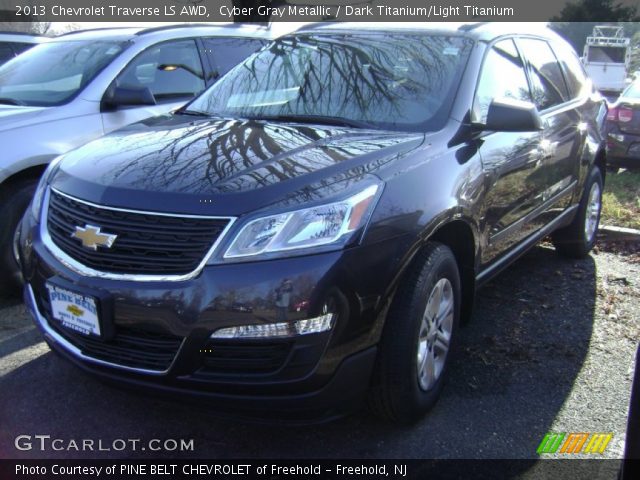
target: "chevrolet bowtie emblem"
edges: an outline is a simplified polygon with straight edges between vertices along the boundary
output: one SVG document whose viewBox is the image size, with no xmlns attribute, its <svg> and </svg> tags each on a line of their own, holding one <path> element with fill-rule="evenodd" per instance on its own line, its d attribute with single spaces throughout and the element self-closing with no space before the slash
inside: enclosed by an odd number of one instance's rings
<svg viewBox="0 0 640 480">
<path fill-rule="evenodd" d="M 96 251 L 98 246 L 109 248 L 112 246 L 117 237 L 117 234 L 111 234 L 101 233 L 100 227 L 89 225 L 85 225 L 84 227 L 75 226 L 75 231 L 71 234 L 71 237 L 81 240 L 82 246 Z"/>
<path fill-rule="evenodd" d="M 80 317 L 84 314 L 84 310 L 74 305 L 70 305 L 67 307 L 67 311 L 77 317 Z"/>
</svg>

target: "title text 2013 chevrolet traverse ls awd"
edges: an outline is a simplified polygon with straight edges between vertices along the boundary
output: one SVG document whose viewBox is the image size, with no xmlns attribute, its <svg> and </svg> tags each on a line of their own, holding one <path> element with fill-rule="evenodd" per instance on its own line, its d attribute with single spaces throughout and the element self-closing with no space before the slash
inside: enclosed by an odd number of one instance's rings
<svg viewBox="0 0 640 480">
<path fill-rule="evenodd" d="M 442 389 L 461 320 L 469 316 L 475 289 L 549 233 L 560 254 L 586 256 L 596 240 L 606 159 L 599 126 L 606 112 L 569 45 L 547 30 L 514 33 L 508 25 L 367 28 L 342 24 L 315 26 L 277 40 L 239 66 L 178 113 L 137 123 L 66 155 L 46 171 L 21 231 L 21 255 L 27 305 L 52 348 L 85 370 L 103 378 L 146 390 L 210 399 L 221 413 L 307 421 L 334 417 L 367 400 L 377 414 L 404 423 L 420 418 L 435 402 Z"/>
</svg>

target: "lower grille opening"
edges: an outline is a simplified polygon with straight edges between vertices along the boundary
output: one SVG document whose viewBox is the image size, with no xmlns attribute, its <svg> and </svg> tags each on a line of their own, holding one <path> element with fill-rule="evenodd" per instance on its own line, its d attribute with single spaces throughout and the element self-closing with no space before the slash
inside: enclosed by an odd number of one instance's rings
<svg viewBox="0 0 640 480">
<path fill-rule="evenodd" d="M 292 341 L 234 341 L 217 340 L 209 341 L 202 351 L 202 367 L 197 373 L 204 374 L 263 374 L 272 373 L 280 369 L 288 358 L 292 348 Z"/>
<path fill-rule="evenodd" d="M 123 328 L 118 328 L 115 337 L 107 341 L 82 335 L 65 329 L 52 320 L 48 323 L 70 342 L 82 351 L 84 355 L 118 365 L 156 371 L 164 371 L 168 369 L 173 361 L 182 342 L 182 338 L 163 334 L 153 333 L 135 329 Z"/>
</svg>

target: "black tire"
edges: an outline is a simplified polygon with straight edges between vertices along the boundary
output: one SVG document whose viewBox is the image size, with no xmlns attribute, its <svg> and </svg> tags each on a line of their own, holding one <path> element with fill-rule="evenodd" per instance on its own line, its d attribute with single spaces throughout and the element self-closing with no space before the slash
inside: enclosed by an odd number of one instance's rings
<svg viewBox="0 0 640 480">
<path fill-rule="evenodd" d="M 20 221 L 30 202 L 38 181 L 29 179 L 11 185 L 4 190 L 0 203 L 0 290 L 5 295 L 18 295 L 22 285 L 22 276 L 14 254 L 14 238 Z"/>
<path fill-rule="evenodd" d="M 597 229 L 599 224 L 602 202 L 602 198 L 603 184 L 602 175 L 598 167 L 594 167 L 591 171 L 586 181 L 581 200 L 575 217 L 571 224 L 553 233 L 552 238 L 556 250 L 560 255 L 571 258 L 582 258 L 588 255 L 596 243 L 597 237 Z M 587 216 L 591 213 L 589 207 L 589 200 L 595 184 L 599 190 L 599 207 L 597 212 L 596 225 L 593 233 L 589 239 L 585 227 L 587 219 Z"/>
<path fill-rule="evenodd" d="M 435 404 L 443 387 L 455 345 L 460 318 L 460 303 L 461 295 L 459 271 L 454 255 L 447 246 L 430 241 L 418 255 L 400 287 L 387 316 L 381 339 L 369 396 L 369 407 L 374 414 L 388 421 L 406 424 L 415 422 L 424 416 Z M 444 356 L 444 365 L 434 383 L 426 390 L 420 385 L 418 373 L 418 357 L 419 339 L 424 315 L 430 295 L 442 278 L 448 280 L 453 297 L 453 318 L 448 352 Z"/>
</svg>

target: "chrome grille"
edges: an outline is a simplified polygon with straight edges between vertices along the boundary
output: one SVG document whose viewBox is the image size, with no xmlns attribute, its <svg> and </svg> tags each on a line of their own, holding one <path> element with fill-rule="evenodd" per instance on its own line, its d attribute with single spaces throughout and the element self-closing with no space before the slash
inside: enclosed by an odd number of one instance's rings
<svg viewBox="0 0 640 480">
<path fill-rule="evenodd" d="M 231 220 L 222 218 L 170 216 L 144 212 L 126 211 L 93 205 L 51 190 L 47 215 L 47 228 L 51 239 L 59 249 L 76 261 L 89 268 L 104 272 L 119 274 L 173 275 L 183 275 L 192 272 L 197 268 Z M 101 230 L 118 236 L 111 248 L 99 247 L 95 250 L 83 247 L 79 241 L 71 236 L 77 227 L 83 227 L 87 225 L 100 226 Z"/>
</svg>

